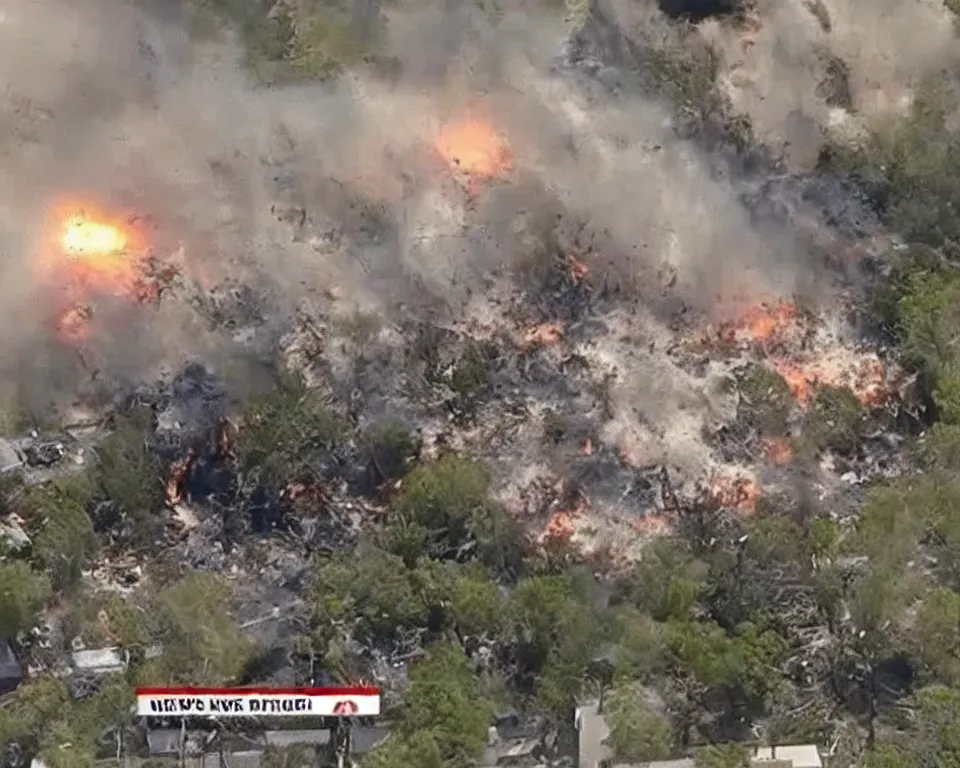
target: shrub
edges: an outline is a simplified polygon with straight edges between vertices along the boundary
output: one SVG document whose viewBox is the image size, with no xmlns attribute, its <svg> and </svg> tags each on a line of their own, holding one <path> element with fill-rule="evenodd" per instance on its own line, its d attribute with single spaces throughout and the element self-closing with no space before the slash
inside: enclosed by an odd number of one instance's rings
<svg viewBox="0 0 960 768">
<path fill-rule="evenodd" d="M 0 639 L 14 638 L 20 632 L 32 627 L 51 594 L 51 584 L 45 576 L 34 571 L 23 561 L 0 562 Z"/>
<path fill-rule="evenodd" d="M 25 495 L 23 503 L 33 545 L 32 549 L 35 563 L 47 572 L 54 590 L 69 589 L 78 583 L 83 568 L 97 550 L 97 543 L 87 510 L 95 495 L 95 486 L 87 474 L 59 478 L 44 485 L 31 487 Z"/>
</svg>

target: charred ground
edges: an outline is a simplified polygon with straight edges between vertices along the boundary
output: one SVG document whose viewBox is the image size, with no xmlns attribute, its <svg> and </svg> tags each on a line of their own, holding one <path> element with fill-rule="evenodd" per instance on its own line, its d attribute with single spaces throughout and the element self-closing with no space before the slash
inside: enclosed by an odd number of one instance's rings
<svg viewBox="0 0 960 768">
<path fill-rule="evenodd" d="M 54 260 L 9 258 L 10 277 L 43 265 L 29 295 L 57 316 L 37 334 L 4 332 L 11 382 L 6 434 L 28 464 L 3 487 L 0 638 L 10 638 L 30 673 L 0 711 L 6 765 L 79 766 L 144 745 L 128 714 L 133 684 L 376 681 L 394 727 L 388 745 L 363 759 L 372 767 L 469 766 L 480 757 L 492 715 L 509 709 L 562 734 L 577 701 L 607 692 L 613 752 L 625 762 L 672 757 L 706 744 L 751 741 L 817 743 L 835 766 L 939 765 L 956 757 L 951 725 L 960 706 L 957 558 L 957 272 L 958 140 L 953 79 L 905 50 L 911 105 L 878 118 L 850 60 L 848 112 L 856 140 L 827 130 L 816 166 L 803 169 L 768 129 L 789 122 L 732 87 L 727 43 L 778 28 L 783 12 L 757 5 L 720 20 L 670 21 L 655 7 L 607 4 L 559 9 L 438 9 L 214 2 L 117 11 L 135 44 L 136 78 L 91 48 L 54 49 L 54 62 L 80 57 L 87 89 L 104 71 L 128 86 L 134 109 L 109 102 L 81 109 L 50 86 L 40 66 L 30 104 L 7 111 L 30 148 L 4 173 L 44 181 L 5 198 L 4 241 Z M 14 214 L 72 184 L 100 202 L 82 215 L 136 236 L 132 277 L 107 291 L 63 244 L 59 207 L 42 227 Z M 115 645 L 131 654 L 125 673 L 91 679 L 70 668 L 71 649 Z M 271 87 L 251 88 L 233 60 L 234 44 L 208 38 L 225 20 L 238 36 L 247 69 Z M 157 114 L 174 126 L 188 114 L 196 146 L 184 147 L 151 122 Z M 10 40 L 31 39 L 43 15 L 17 11 Z M 108 113 L 138 141 L 112 144 L 99 121 Z M 8 327 L 37 316 L 37 307 L 11 302 Z M 816 122 L 837 99 L 819 90 L 807 115 Z M 917 25 L 939 30 L 942 9 L 926 8 Z M 821 30 L 832 11 L 820 3 L 805 11 Z M 225 113 L 192 122 L 202 100 Z M 852 33 L 840 22 L 830 44 L 842 49 Z M 69 148 L 68 172 L 47 167 Z M 79 118 L 89 142 L 64 132 Z M 99 161 L 97 183 L 79 183 Z M 47 294 L 51 274 L 68 288 Z M 282 765 L 311 764 L 291 752 Z"/>
</svg>

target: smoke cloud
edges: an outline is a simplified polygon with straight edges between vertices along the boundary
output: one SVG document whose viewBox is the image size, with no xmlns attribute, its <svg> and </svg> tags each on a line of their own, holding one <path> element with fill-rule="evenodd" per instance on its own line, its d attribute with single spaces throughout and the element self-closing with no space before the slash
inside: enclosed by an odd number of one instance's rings
<svg viewBox="0 0 960 768">
<path fill-rule="evenodd" d="M 255 86 L 236 41 L 192 36 L 178 2 L 16 0 L 5 5 L 0 23 L 0 149 L 0 247 L 3 251 L 0 338 L 1 378 L 15 385 L 7 394 L 37 408 L 69 399 L 90 382 L 147 376 L 195 355 L 228 357 L 240 348 L 207 325 L 188 302 L 162 299 L 158 308 L 100 296 L 96 329 L 79 354 L 51 329 L 60 288 L 37 275 L 38 257 L 56 237 L 55 211 L 86 204 L 140 218 L 154 252 L 180 266 L 187 284 L 203 298 L 217 285 L 250 283 L 269 295 L 272 316 L 285 319 L 305 300 L 389 313 L 396 304 L 436 303 L 452 322 L 477 317 L 506 324 L 488 300 L 491 276 L 518 277 L 550 242 L 582 249 L 594 280 L 625 297 L 623 309 L 655 339 L 680 301 L 702 311 L 732 312 L 746 302 L 810 287 L 812 271 L 806 240 L 781 223 L 756 221 L 740 201 L 744 189 L 692 143 L 678 138 L 670 108 L 627 84 L 601 85 L 560 66 L 570 29 L 560 8 L 528 2 L 505 5 L 427 2 L 364 9 L 379 32 L 378 56 L 330 84 Z M 797 25 L 798 6 L 760 12 L 762 25 L 738 59 L 734 33 L 707 25 L 702 32 L 723 46 L 730 84 L 741 76 L 748 85 L 731 86 L 762 134 L 778 132 L 795 109 L 822 120 L 809 52 L 824 44 L 813 20 Z M 916 53 L 886 65 L 872 10 L 869 24 L 838 7 L 831 14 L 836 52 L 852 64 L 854 99 L 865 108 L 879 92 L 894 100 L 898 88 L 937 56 L 928 36 Z M 485 120 L 503 135 L 513 155 L 513 168 L 472 197 L 434 149 L 443 126 L 469 119 Z M 619 407 L 626 415 L 636 399 L 678 401 L 648 414 L 660 423 L 689 408 L 694 391 L 635 393 L 638 384 L 625 387 Z M 667 361 L 641 356 L 627 366 L 672 375 Z M 929 14 L 908 27 L 944 42 Z M 900 30 L 904 1 L 882 23 L 884 32 Z M 664 26 L 654 6 L 641 5 L 633 13 Z M 597 355 L 638 356 L 610 341 Z M 695 418 L 679 443 L 688 444 L 699 423 Z M 613 439 L 630 428 L 609 425 Z"/>
</svg>

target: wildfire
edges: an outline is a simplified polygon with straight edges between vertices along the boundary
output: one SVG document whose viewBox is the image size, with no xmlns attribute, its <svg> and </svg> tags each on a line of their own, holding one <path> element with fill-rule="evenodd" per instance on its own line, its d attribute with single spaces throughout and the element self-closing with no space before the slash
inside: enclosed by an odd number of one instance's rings
<svg viewBox="0 0 960 768">
<path fill-rule="evenodd" d="M 770 340 L 783 335 L 796 324 L 799 314 L 798 309 L 795 304 L 781 299 L 773 305 L 766 304 L 748 311 L 738 324 L 740 332 L 751 340 L 761 342 Z"/>
<path fill-rule="evenodd" d="M 755 480 L 745 475 L 716 474 L 709 481 L 707 491 L 707 497 L 720 508 L 729 509 L 752 510 L 760 496 L 760 490 Z"/>
<path fill-rule="evenodd" d="M 80 305 L 69 309 L 60 316 L 57 326 L 58 332 L 62 338 L 69 341 L 78 342 L 85 340 L 88 335 L 88 323 L 94 313 L 90 305 Z"/>
<path fill-rule="evenodd" d="M 570 541 L 576 532 L 578 523 L 590 509 L 590 502 L 582 492 L 577 492 L 574 499 L 568 499 L 566 504 L 552 514 L 541 537 L 541 541 Z"/>
<path fill-rule="evenodd" d="M 65 302 L 56 306 L 56 331 L 65 342 L 75 343 L 83 341 L 89 336 L 93 315 L 92 308 L 98 300 L 110 296 L 136 300 L 141 266 L 145 250 L 145 238 L 132 221 L 105 212 L 88 205 L 70 205 L 54 210 L 46 230 L 48 234 L 41 243 L 35 263 L 41 281 L 65 297 Z"/>
<path fill-rule="evenodd" d="M 126 234 L 116 227 L 109 224 L 88 219 L 81 211 L 67 220 L 61 242 L 64 251 L 71 256 L 86 256 L 119 253 L 126 249 L 128 241 Z"/>
<path fill-rule="evenodd" d="M 574 285 L 578 285 L 586 282 L 589 276 L 589 267 L 583 262 L 573 256 L 567 256 L 567 263 L 571 280 Z"/>
<path fill-rule="evenodd" d="M 766 453 L 769 460 L 778 467 L 789 463 L 793 457 L 793 449 L 789 439 L 785 438 L 773 438 L 765 442 Z"/>
<path fill-rule="evenodd" d="M 562 340 L 564 335 L 564 330 L 561 324 L 557 322 L 547 322 L 539 325 L 527 332 L 524 337 L 524 346 L 528 347 L 539 346 L 550 346 L 556 344 Z"/>
<path fill-rule="evenodd" d="M 57 248 L 62 256 L 54 268 L 59 272 L 65 272 L 68 279 L 72 282 L 81 284 L 92 290 L 115 295 L 127 295 L 133 292 L 137 280 L 139 254 L 135 252 L 142 246 L 132 226 L 103 214 L 89 213 L 85 210 L 79 210 L 66 217 L 62 224 Z"/>
<path fill-rule="evenodd" d="M 171 467 L 166 487 L 165 498 L 168 505 L 173 506 L 180 503 L 183 499 L 184 484 L 188 474 L 196 458 L 194 450 L 190 449 L 184 457 L 174 462 Z"/>
<path fill-rule="evenodd" d="M 809 406 L 818 386 L 848 387 L 864 407 L 880 407 L 889 399 L 890 393 L 886 381 L 886 371 L 882 362 L 874 355 L 861 355 L 842 349 L 835 349 L 823 353 L 817 360 L 774 359 L 769 362 L 786 382 L 795 400 L 803 407 Z"/>
<path fill-rule="evenodd" d="M 569 541 L 573 536 L 576 529 L 576 521 L 580 514 L 575 510 L 562 510 L 555 513 L 550 519 L 544 531 L 542 538 L 545 540 L 554 540 Z"/>
<path fill-rule="evenodd" d="M 497 177 L 510 170 L 513 165 L 513 155 L 504 140 L 489 123 L 479 120 L 470 120 L 465 122 L 445 127 L 441 132 L 436 142 L 436 149 L 448 164 L 477 181 L 486 181 Z"/>
<path fill-rule="evenodd" d="M 735 321 L 725 323 L 718 329 L 718 336 L 722 342 L 731 343 L 769 344 L 781 342 L 801 330 L 802 313 L 795 303 L 782 299 L 772 303 L 764 303 L 751 308 L 739 316 Z"/>
</svg>

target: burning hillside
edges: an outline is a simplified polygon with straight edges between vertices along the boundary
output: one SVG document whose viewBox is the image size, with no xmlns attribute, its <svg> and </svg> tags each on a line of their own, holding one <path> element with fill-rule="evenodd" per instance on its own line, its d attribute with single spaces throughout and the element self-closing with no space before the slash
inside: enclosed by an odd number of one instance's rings
<svg viewBox="0 0 960 768">
<path fill-rule="evenodd" d="M 0 60 L 11 86 L 0 98 L 0 228 L 10 286 L 0 338 L 0 385 L 12 393 L 0 447 L 3 469 L 20 476 L 0 489 L 0 580 L 16 584 L 0 622 L 0 648 L 24 653 L 24 695 L 2 714 L 17 765 L 134 757 L 123 680 L 200 685 L 315 685 L 323 677 L 375 679 L 401 723 L 380 755 L 393 766 L 478 763 L 489 731 L 475 716 L 507 700 L 521 712 L 544 709 L 543 728 L 593 687 L 599 652 L 618 667 L 611 702 L 629 701 L 659 743 L 638 745 L 658 753 L 610 756 L 631 764 L 680 755 L 690 744 L 811 730 L 809 719 L 870 725 L 869 738 L 833 738 L 832 746 L 881 741 L 881 690 L 924 717 L 913 686 L 939 664 L 954 683 L 957 654 L 939 652 L 958 602 L 950 482 L 867 490 L 876 479 L 908 474 L 913 459 L 897 429 L 930 426 L 907 410 L 897 358 L 859 328 L 860 299 L 902 254 L 939 279 L 930 254 L 888 252 L 890 224 L 953 188 L 930 170 L 953 160 L 955 146 L 937 138 L 930 158 L 922 152 L 945 100 L 875 144 L 897 161 L 894 179 L 879 161 L 866 166 L 896 201 L 882 204 L 845 169 L 788 172 L 775 149 L 756 144 L 749 120 L 762 106 L 732 111 L 744 94 L 728 35 L 743 45 L 743 69 L 765 60 L 750 52 L 795 31 L 756 25 L 799 9 L 742 7 L 723 22 L 673 6 L 677 24 L 651 3 L 489 4 L 160 3 L 36 0 L 0 12 Z M 897 330 L 931 330 L 941 382 L 924 400 L 954 418 L 957 362 L 948 331 L 956 294 L 924 285 L 919 322 L 896 301 Z M 76 660 L 84 645 L 107 645 L 129 674 L 94 680 Z M 958 238 L 953 197 L 923 215 L 923 243 Z M 242 7 L 237 35 L 189 35 L 178 14 L 196 12 L 190 32 Z M 838 92 L 857 90 L 841 60 L 821 61 Z M 570 762 L 545 753 L 567 740 L 547 733 L 532 754 L 547 766 Z M 932 601 L 913 616 L 914 586 L 941 578 Z M 945 467 L 957 440 L 945 429 L 930 450 Z M 829 7 L 815 2 L 825 50 L 833 48 Z M 79 190 L 43 221 L 59 190 Z M 222 729 L 195 742 L 233 739 Z M 499 681 L 494 695 L 473 673 Z M 880 524 L 854 528 L 879 509 Z"/>
<path fill-rule="evenodd" d="M 118 300 L 132 305 L 156 302 L 162 292 L 170 287 L 178 276 L 179 267 L 172 264 L 162 264 L 150 248 L 145 223 L 140 217 L 112 215 L 89 204 L 61 206 L 51 219 L 57 223 L 50 225 L 50 236 L 41 239 L 35 266 L 41 287 L 60 308 L 55 323 L 61 340 L 72 344 L 89 340 L 97 323 L 97 303 Z"/>
<path fill-rule="evenodd" d="M 475 196 L 479 194 L 486 183 L 503 178 L 513 167 L 514 161 L 512 152 L 507 144 L 491 123 L 476 118 L 462 122 L 449 124 L 442 129 L 436 141 L 436 148 L 440 155 L 464 186 L 469 194 Z"/>
</svg>

